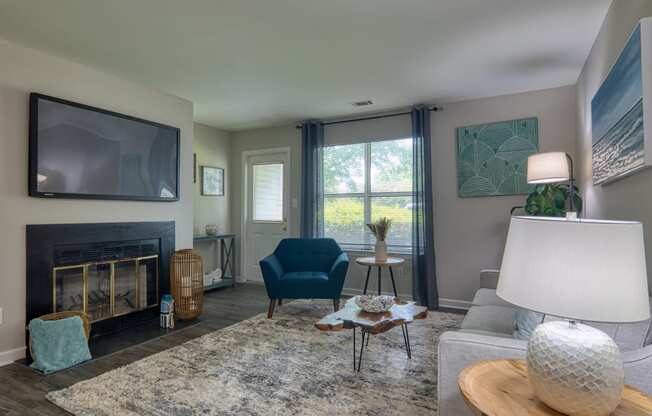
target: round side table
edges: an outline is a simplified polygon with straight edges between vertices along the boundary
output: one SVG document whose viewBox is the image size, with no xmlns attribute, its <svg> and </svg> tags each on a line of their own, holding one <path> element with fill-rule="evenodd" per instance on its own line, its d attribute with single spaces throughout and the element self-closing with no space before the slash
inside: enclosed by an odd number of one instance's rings
<svg viewBox="0 0 652 416">
<path fill-rule="evenodd" d="M 464 369 L 459 377 L 459 385 L 461 393 L 469 407 L 478 415 L 495 416 L 563 416 L 558 412 L 552 409 L 536 398 L 528 381 L 526 364 L 524 360 L 489 360 L 476 363 Z M 629 386 L 625 386 L 621 403 L 610 416 L 640 416 L 652 414 L 652 397 Z"/>
<path fill-rule="evenodd" d="M 374 257 L 362 257 L 360 258 L 356 258 L 356 263 L 363 266 L 367 266 L 367 271 L 363 294 L 367 294 L 367 290 L 372 267 L 377 267 L 378 285 L 378 295 L 381 295 L 381 270 L 384 268 L 388 268 L 390 274 L 393 291 L 395 296 L 398 297 L 393 271 L 392 267 L 399 267 L 406 261 L 402 258 L 396 257 L 390 257 L 384 262 L 377 262 Z"/>
</svg>

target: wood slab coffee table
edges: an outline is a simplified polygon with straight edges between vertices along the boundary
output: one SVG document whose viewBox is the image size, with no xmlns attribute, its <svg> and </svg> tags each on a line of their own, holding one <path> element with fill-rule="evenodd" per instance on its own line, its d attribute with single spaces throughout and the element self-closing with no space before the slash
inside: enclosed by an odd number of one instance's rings
<svg viewBox="0 0 652 416">
<path fill-rule="evenodd" d="M 364 311 L 355 303 L 355 299 L 351 298 L 346 303 L 343 309 L 328 315 L 314 324 L 321 331 L 339 331 L 347 329 L 353 329 L 353 367 L 354 371 L 360 372 L 365 343 L 368 345 L 370 336 L 380 334 L 398 326 L 402 328 L 408 359 L 411 359 L 411 350 L 408 326 L 413 320 L 426 318 L 428 311 L 426 307 L 418 306 L 413 302 L 397 303 L 386 313 L 369 313 Z M 359 356 L 356 360 L 356 328 L 361 328 L 362 340 Z"/>
</svg>

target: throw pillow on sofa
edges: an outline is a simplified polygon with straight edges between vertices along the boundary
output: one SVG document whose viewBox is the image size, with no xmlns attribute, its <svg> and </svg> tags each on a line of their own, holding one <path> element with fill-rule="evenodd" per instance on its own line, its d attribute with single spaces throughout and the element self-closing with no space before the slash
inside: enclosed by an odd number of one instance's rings
<svg viewBox="0 0 652 416">
<path fill-rule="evenodd" d="M 513 334 L 513 338 L 527 341 L 536 327 L 543 322 L 544 314 L 527 310 L 525 309 L 518 308 L 516 313 L 515 324 L 516 328 Z"/>
</svg>

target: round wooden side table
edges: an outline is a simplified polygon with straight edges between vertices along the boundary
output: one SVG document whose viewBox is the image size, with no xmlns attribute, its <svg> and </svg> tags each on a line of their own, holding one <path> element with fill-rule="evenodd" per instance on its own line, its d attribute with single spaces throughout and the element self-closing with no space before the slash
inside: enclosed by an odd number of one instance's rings
<svg viewBox="0 0 652 416">
<path fill-rule="evenodd" d="M 378 295 L 381 295 L 381 270 L 388 267 L 394 294 L 397 298 L 398 296 L 392 267 L 397 267 L 402 265 L 406 261 L 402 258 L 396 257 L 390 257 L 384 262 L 377 262 L 374 257 L 362 257 L 360 258 L 356 258 L 356 263 L 363 266 L 367 266 L 367 271 L 363 294 L 367 293 L 368 284 L 372 267 L 377 267 L 378 271 L 377 273 L 378 277 Z"/>
<path fill-rule="evenodd" d="M 464 369 L 459 377 L 459 385 L 461 393 L 469 407 L 478 415 L 495 416 L 563 416 L 562 414 L 548 407 L 536 398 L 528 380 L 525 360 L 492 360 L 481 361 Z M 652 397 L 630 386 L 625 386 L 621 403 L 611 416 L 640 416 L 652 414 Z"/>
</svg>

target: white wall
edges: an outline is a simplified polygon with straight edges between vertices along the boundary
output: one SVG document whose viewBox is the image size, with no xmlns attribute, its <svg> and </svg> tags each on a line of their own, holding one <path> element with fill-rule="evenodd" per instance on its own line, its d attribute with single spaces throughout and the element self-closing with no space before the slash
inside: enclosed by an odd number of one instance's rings
<svg viewBox="0 0 652 416">
<path fill-rule="evenodd" d="M 486 197 L 480 198 L 458 198 L 457 192 L 456 150 L 455 129 L 463 126 L 530 117 L 538 117 L 539 127 L 539 148 L 541 152 L 557 150 L 573 154 L 575 131 L 575 94 L 573 86 L 455 103 L 444 104 L 443 112 L 436 112 L 431 115 L 433 144 L 432 148 L 435 239 L 438 285 L 443 305 L 470 301 L 479 286 L 479 273 L 482 268 L 498 268 L 501 259 L 510 216 L 510 207 L 524 205 L 525 196 Z"/>
<path fill-rule="evenodd" d="M 603 186 L 592 186 L 592 154 L 591 101 L 608 72 L 622 50 L 629 35 L 641 18 L 652 16 L 652 0 L 615 0 L 612 4 L 578 81 L 577 88 L 577 144 L 579 183 L 586 206 L 586 216 L 594 218 L 638 220 L 643 223 L 647 246 L 647 270 L 652 270 L 652 196 L 650 191 L 652 183 L 652 169 L 640 172 L 622 180 Z M 652 278 L 648 277 L 651 289 L 652 287 Z M 652 149 L 646 149 L 649 153 Z"/>
<path fill-rule="evenodd" d="M 193 187 L 194 229 L 195 234 L 204 234 L 206 224 L 217 224 L 219 233 L 229 233 L 233 231 L 231 226 L 230 203 L 231 197 L 230 178 L 234 173 L 231 169 L 230 157 L 231 153 L 231 142 L 229 133 L 206 125 L 194 123 L 194 132 L 193 150 L 197 158 L 197 180 Z M 207 196 L 201 195 L 201 166 L 207 166 L 223 168 L 225 176 L 224 196 Z M 213 269 L 217 263 L 215 242 L 201 242 L 195 244 L 195 248 L 202 256 L 204 260 L 204 271 L 206 272 Z"/>
<path fill-rule="evenodd" d="M 191 102 L 152 90 L 85 66 L 0 40 L 0 228 L 2 235 L 0 242 L 0 305 L 3 309 L 4 320 L 0 327 L 0 362 L 14 359 L 22 355 L 25 342 L 25 300 L 26 282 L 25 225 L 31 224 L 176 220 L 176 248 L 192 247 L 193 210 L 192 205 L 192 168 L 193 106 Z M 27 191 L 28 107 L 29 92 L 38 92 L 178 127 L 181 129 L 181 165 L 180 202 L 142 202 L 75 200 L 53 200 L 30 198 Z"/>
</svg>

